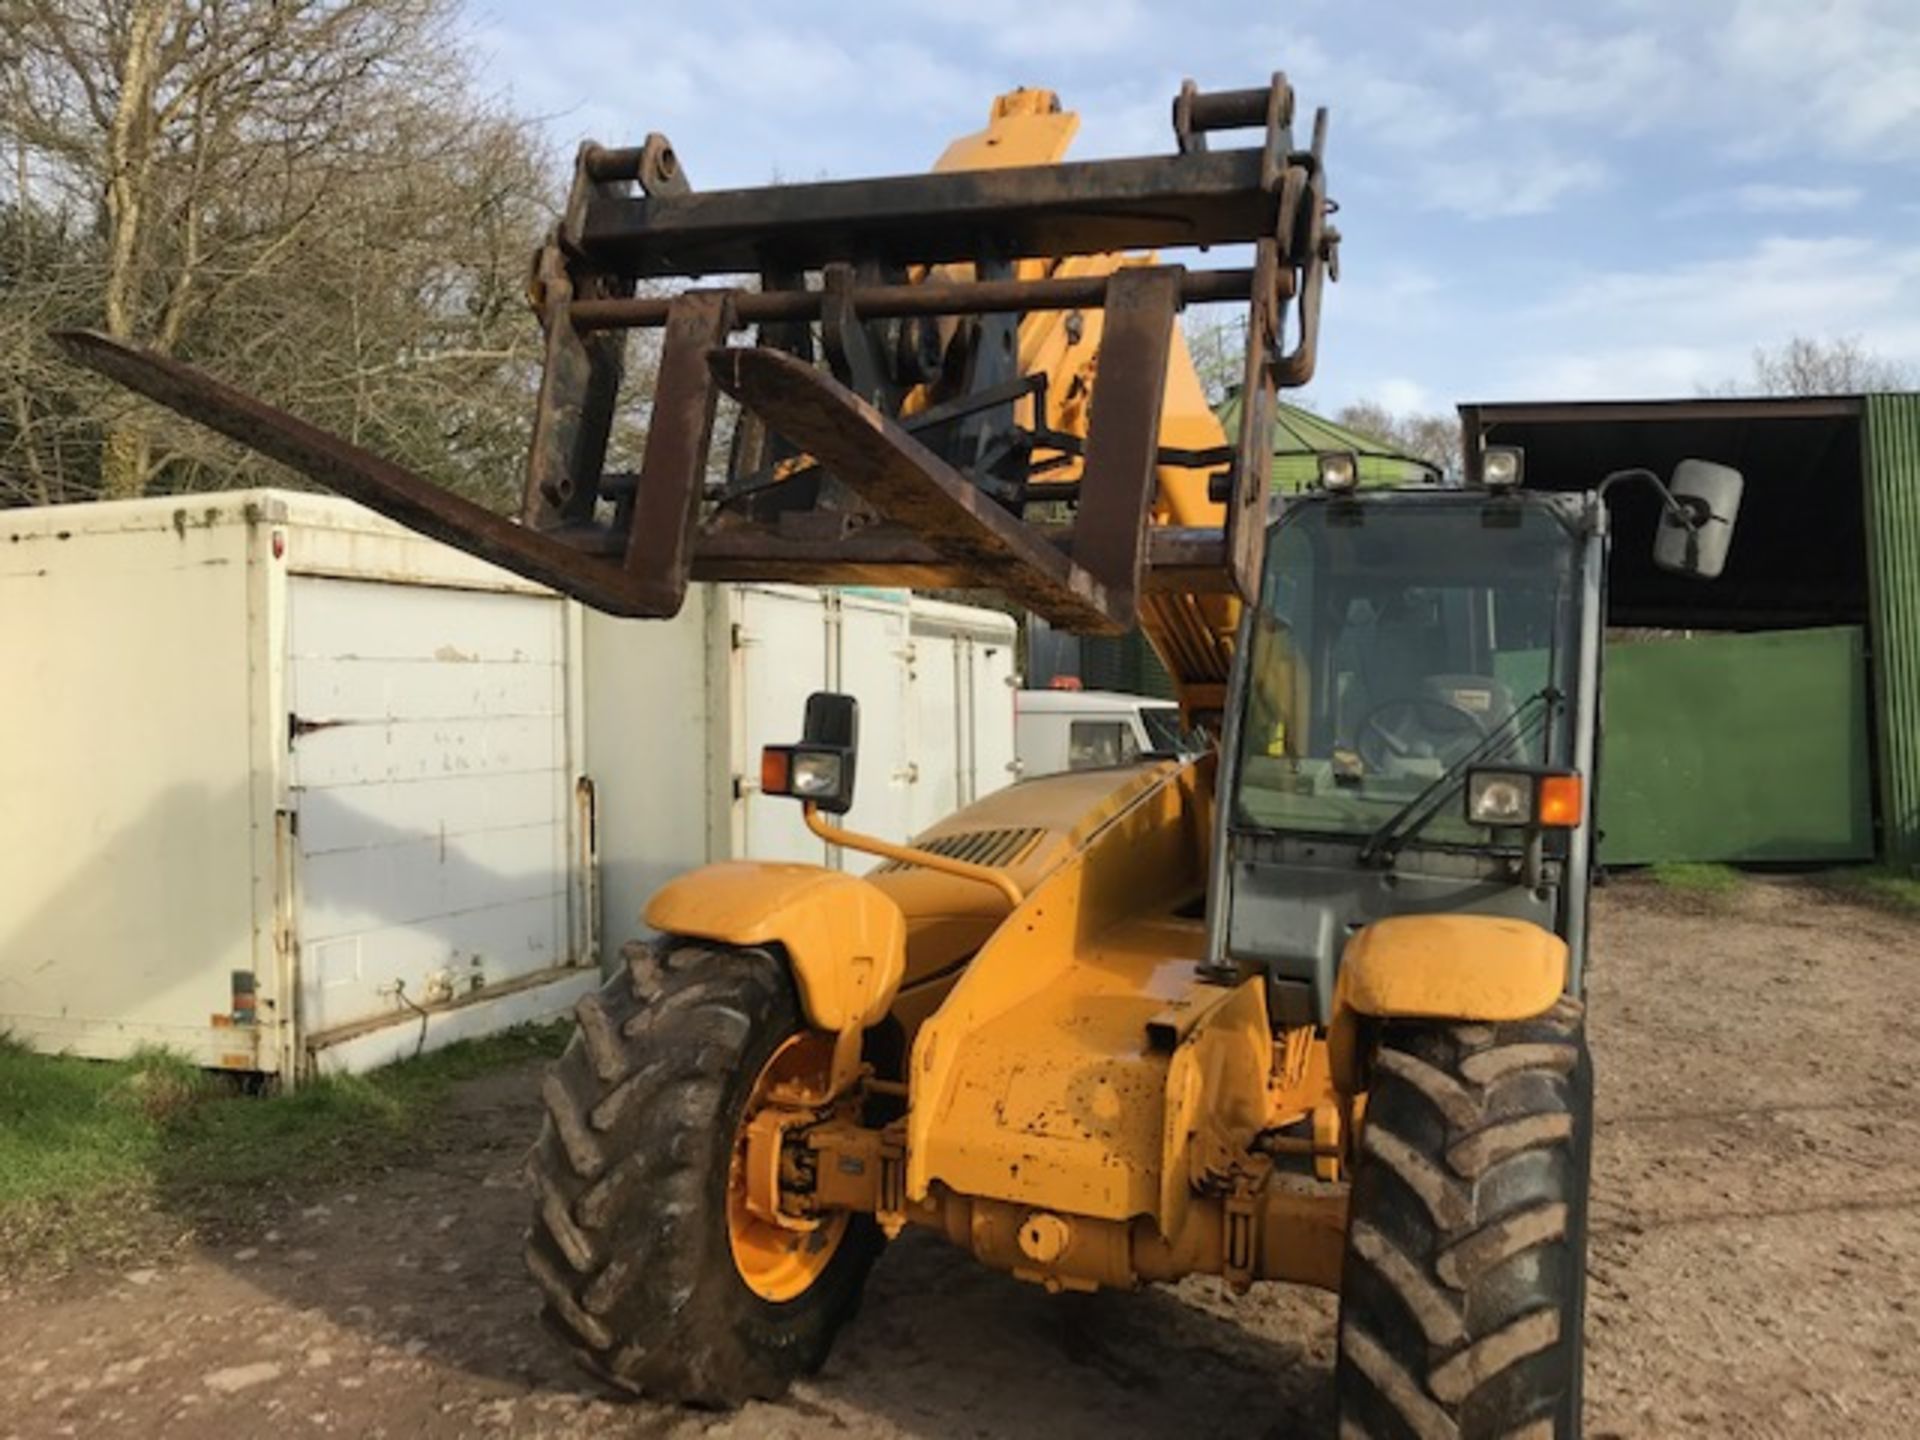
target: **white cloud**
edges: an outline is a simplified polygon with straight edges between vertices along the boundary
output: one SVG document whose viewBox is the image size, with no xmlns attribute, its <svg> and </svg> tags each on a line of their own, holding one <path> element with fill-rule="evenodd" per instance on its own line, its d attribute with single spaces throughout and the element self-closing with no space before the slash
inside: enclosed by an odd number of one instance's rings
<svg viewBox="0 0 1920 1440">
<path fill-rule="evenodd" d="M 1372 388 L 1372 392 L 1382 406 L 1393 413 L 1423 413 L 1432 408 L 1431 395 L 1425 385 L 1403 376 L 1394 376 L 1379 381 Z"/>
<path fill-rule="evenodd" d="M 1767 183 L 1753 183 L 1738 187 L 1733 193 L 1735 201 L 1744 211 L 1757 214 L 1780 214 L 1841 211 L 1853 208 L 1861 197 L 1860 188 L 1853 186 L 1814 186 Z"/>
<path fill-rule="evenodd" d="M 1450 103 L 1471 115 L 1545 127 L 1560 139 L 1575 127 L 1591 136 L 1634 137 L 1656 132 L 1692 136 L 1727 154 L 1754 159 L 1795 151 L 1852 160 L 1892 161 L 1920 155 L 1920 30 L 1912 0 L 1714 0 L 1592 0 L 1580 7 L 1545 7 L 1516 0 L 1482 0 L 1482 17 L 1467 25 L 1395 27 L 1413 45 L 1392 52 L 1393 72 L 1413 81 L 1442 84 Z"/>
<path fill-rule="evenodd" d="M 1766 327 L 1808 330 L 1819 333 L 1850 329 L 1853 320 L 1920 305 L 1920 246 L 1886 244 L 1861 235 L 1815 238 L 1768 236 L 1744 253 L 1683 263 L 1663 268 L 1591 273 L 1542 309 L 1542 314 L 1570 320 L 1631 312 L 1702 332 L 1751 334 L 1756 342 L 1775 338 Z"/>
<path fill-rule="evenodd" d="M 1556 26 L 1531 40 L 1516 56 L 1486 77 L 1492 102 L 1501 115 L 1517 121 L 1571 121 L 1619 134 L 1642 134 L 1684 98 L 1688 88 L 1687 66 L 1670 41 L 1650 28 L 1597 35 Z"/>
<path fill-rule="evenodd" d="M 986 35 L 995 52 L 1022 60 L 1049 62 L 1066 52 L 1080 56 L 1116 54 L 1139 46 L 1146 26 L 1146 9 L 1136 0 L 1002 0 L 970 0 L 962 12 L 970 28 Z"/>
<path fill-rule="evenodd" d="M 1474 220 L 1537 215 L 1553 209 L 1565 197 L 1602 187 L 1610 177 L 1607 168 L 1595 158 L 1565 155 L 1547 146 L 1529 146 L 1502 157 L 1475 157 L 1458 166 L 1443 167 L 1423 173 L 1418 186 L 1419 199 L 1426 208 L 1448 210 Z"/>
<path fill-rule="evenodd" d="M 1543 214 L 1569 196 L 1604 185 L 1609 171 L 1600 158 L 1554 142 L 1539 123 L 1517 126 L 1499 117 L 1500 65 L 1489 71 L 1466 55 L 1494 42 L 1490 33 L 1474 28 L 1428 36 L 1447 63 L 1433 65 L 1437 53 L 1401 44 L 1356 44 L 1337 51 L 1303 33 L 1272 27 L 1248 35 L 1246 51 L 1283 55 L 1303 108 L 1295 130 L 1303 141 L 1313 105 L 1326 104 L 1332 111 L 1328 168 L 1336 195 L 1363 188 L 1403 213 L 1408 207 L 1449 212 L 1474 219 Z M 1393 26 L 1394 40 L 1404 39 L 1406 27 Z"/>
<path fill-rule="evenodd" d="M 1327 307 L 1337 307 L 1341 323 L 1402 329 L 1426 321 L 1444 300 L 1445 291 L 1439 278 L 1427 268 L 1380 253 L 1376 242 L 1364 237 L 1350 245 L 1343 242 L 1343 282 L 1327 290 Z"/>
<path fill-rule="evenodd" d="M 1766 153 L 1792 147 L 1860 159 L 1895 160 L 1920 155 L 1920 32 L 1910 0 L 1828 0 L 1817 7 L 1774 0 L 1734 0 L 1724 22 L 1706 27 L 1707 46 L 1716 74 L 1703 75 L 1703 96 L 1719 100 L 1714 109 L 1737 112 L 1754 128 L 1751 135 L 1736 141 L 1736 149 Z"/>
<path fill-rule="evenodd" d="M 1784 216 L 1797 215 L 1830 215 L 1855 209 L 1863 197 L 1863 190 L 1853 185 L 1807 185 L 1755 182 L 1724 189 L 1714 189 L 1692 194 L 1660 211 L 1667 218 L 1725 214 L 1733 209 L 1748 215 Z"/>
<path fill-rule="evenodd" d="M 1470 113 L 1436 88 L 1363 65 L 1337 66 L 1326 89 L 1330 103 L 1342 120 L 1342 127 L 1396 149 L 1423 154 L 1432 153 L 1459 141 L 1476 127 Z"/>
<path fill-rule="evenodd" d="M 1588 272 L 1548 301 L 1507 317 L 1503 326 L 1514 353 L 1501 393 L 1570 397 L 1686 394 L 1746 372 L 1754 348 L 1778 344 L 1793 336 L 1859 335 L 1868 349 L 1905 363 L 1920 359 L 1920 245 L 1842 234 L 1822 238 L 1764 237 L 1744 251 L 1661 267 Z"/>
<path fill-rule="evenodd" d="M 940 35 L 898 25 L 817 25 L 805 13 L 727 0 L 662 0 L 644 28 L 607 27 L 584 0 L 565 0 L 538 26 L 525 13 L 484 16 L 473 37 L 489 76 L 506 86 L 517 102 L 548 118 L 548 129 L 564 148 L 586 136 L 608 143 L 630 143 L 654 128 L 672 135 L 697 187 L 762 184 L 777 173 L 793 179 L 917 170 L 931 163 L 949 138 L 984 123 L 990 98 L 1021 80 L 976 45 L 940 45 Z M 594 43 L 547 44 L 550 35 L 575 31 Z"/>
<path fill-rule="evenodd" d="M 1498 388 L 1496 399 L 1619 399 L 1692 395 L 1715 382 L 1745 371 L 1751 351 L 1736 349 L 1653 344 L 1607 346 L 1539 357 L 1522 371 L 1511 372 Z"/>
<path fill-rule="evenodd" d="M 1333 108 L 1329 178 L 1345 209 L 1347 277 L 1329 293 L 1318 392 L 1328 407 L 1355 396 L 1423 392 L 1426 409 L 1486 395 L 1682 394 L 1747 370 L 1752 349 L 1800 334 L 1854 334 L 1888 357 L 1920 362 L 1920 240 L 1912 240 L 1920 124 L 1920 0 L 1589 0 L 1580 6 L 1489 0 L 1452 8 L 1398 0 L 1371 3 L 1101 0 L 986 0 L 958 9 L 940 0 L 839 0 L 821 14 L 739 0 L 653 0 L 644 25 L 610 24 L 590 0 L 467 0 L 493 80 L 545 115 L 561 148 L 582 132 L 621 142 L 656 127 L 674 136 L 699 187 L 919 170 L 953 137 L 980 124 L 991 96 L 1020 83 L 1054 88 L 1083 118 L 1077 157 L 1169 151 L 1168 102 L 1184 74 L 1208 88 L 1252 86 L 1284 67 L 1300 95 L 1302 138 L 1315 104 Z M 553 46 L 553 33 L 593 40 Z"/>
</svg>

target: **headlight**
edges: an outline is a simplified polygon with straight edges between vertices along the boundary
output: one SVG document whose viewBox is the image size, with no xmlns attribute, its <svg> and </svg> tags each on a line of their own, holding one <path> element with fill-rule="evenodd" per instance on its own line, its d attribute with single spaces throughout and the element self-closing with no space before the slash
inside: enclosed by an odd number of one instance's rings
<svg viewBox="0 0 1920 1440">
<path fill-rule="evenodd" d="M 800 744 L 763 747 L 761 759 L 761 790 L 763 794 L 785 796 L 816 804 L 829 813 L 844 813 L 850 807 L 853 778 L 853 754 L 852 750 L 832 746 Z"/>
<path fill-rule="evenodd" d="M 840 789 L 843 770 L 843 757 L 833 753 L 796 750 L 792 755 L 789 781 L 790 791 L 793 795 L 805 798 L 836 794 Z"/>
<path fill-rule="evenodd" d="M 1481 481 L 1487 489 L 1504 490 L 1516 487 L 1520 482 L 1523 470 L 1523 453 L 1518 447 L 1489 447 L 1483 452 L 1481 468 Z"/>
<path fill-rule="evenodd" d="M 1468 789 L 1468 817 L 1473 823 L 1498 826 L 1525 826 L 1533 820 L 1533 777 L 1495 772 L 1477 772 L 1470 779 Z"/>
<path fill-rule="evenodd" d="M 856 774 L 858 703 L 852 696 L 821 691 L 807 698 L 802 741 L 796 745 L 768 745 L 761 752 L 760 789 L 762 794 L 793 797 L 826 814 L 844 814 L 851 808 Z"/>
<path fill-rule="evenodd" d="M 1533 828 L 1571 828 L 1579 826 L 1585 812 L 1582 778 L 1574 772 L 1521 767 L 1475 769 L 1468 773 L 1466 789 L 1466 817 L 1470 823 L 1493 827 Z"/>
<path fill-rule="evenodd" d="M 1358 477 L 1358 457 L 1350 452 L 1329 452 L 1318 455 L 1318 477 L 1320 486 L 1326 490 L 1337 493 L 1349 492 L 1356 488 Z"/>
</svg>

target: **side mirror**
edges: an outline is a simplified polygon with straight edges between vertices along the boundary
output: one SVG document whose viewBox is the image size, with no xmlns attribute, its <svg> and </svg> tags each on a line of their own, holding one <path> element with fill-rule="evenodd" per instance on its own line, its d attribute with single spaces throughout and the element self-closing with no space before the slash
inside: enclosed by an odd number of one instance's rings
<svg viewBox="0 0 1920 1440">
<path fill-rule="evenodd" d="M 761 789 L 764 794 L 789 796 L 813 804 L 829 814 L 844 814 L 852 807 L 857 759 L 858 701 L 850 695 L 817 691 L 807 698 L 800 744 L 765 746 L 761 759 Z"/>
<path fill-rule="evenodd" d="M 1654 563 L 1663 570 L 1704 579 L 1718 578 L 1724 568 L 1745 485 L 1740 471 L 1708 461 L 1689 458 L 1678 463 L 1668 488 L 1674 505 L 1663 507 L 1655 540 Z M 1682 520 L 1674 508 L 1684 511 L 1688 519 Z"/>
<path fill-rule="evenodd" d="M 802 743 L 809 746 L 834 747 L 851 752 L 857 748 L 858 724 L 858 700 L 851 695 L 823 691 L 810 694 L 805 705 L 802 733 Z"/>
</svg>

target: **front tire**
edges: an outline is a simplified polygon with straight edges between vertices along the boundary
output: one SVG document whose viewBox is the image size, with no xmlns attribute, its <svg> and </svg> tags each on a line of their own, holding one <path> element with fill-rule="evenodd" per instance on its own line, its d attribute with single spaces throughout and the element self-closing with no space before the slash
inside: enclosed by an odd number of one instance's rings
<svg viewBox="0 0 1920 1440">
<path fill-rule="evenodd" d="M 1591 1075 L 1579 1002 L 1565 998 L 1543 1017 L 1506 1024 L 1390 1023 L 1376 1050 L 1352 1192 L 1342 1290 L 1337 1387 L 1341 1440 L 1577 1440 L 1581 1426 L 1582 1333 L 1591 1131 Z"/>
<path fill-rule="evenodd" d="M 815 1233 L 811 1262 L 759 1294 L 736 1258 L 729 1201 L 736 1141 L 763 1069 L 809 1034 L 786 965 L 768 952 L 669 940 L 657 946 L 629 945 L 627 967 L 576 1008 L 580 1028 L 542 1086 L 547 1115 L 529 1162 L 536 1203 L 525 1259 L 544 1296 L 544 1317 L 591 1371 L 623 1388 L 655 1398 L 720 1408 L 778 1396 L 799 1375 L 819 1368 L 839 1328 L 852 1314 L 881 1239 L 872 1217 L 853 1215 Z"/>
</svg>

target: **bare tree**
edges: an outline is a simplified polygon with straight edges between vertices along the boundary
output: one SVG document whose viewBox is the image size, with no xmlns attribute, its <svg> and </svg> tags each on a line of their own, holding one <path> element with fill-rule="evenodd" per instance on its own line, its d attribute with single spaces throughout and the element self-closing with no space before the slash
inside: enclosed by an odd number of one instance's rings
<svg viewBox="0 0 1920 1440">
<path fill-rule="evenodd" d="M 16 417 L 0 435 L 0 500 L 135 494 L 259 481 L 266 464 L 88 384 L 34 338 L 51 315 L 186 357 L 467 491 L 503 501 L 513 489 L 537 333 L 521 301 L 526 257 L 550 213 L 546 161 L 530 127 L 478 100 L 453 27 L 453 0 L 0 0 L 17 66 L 0 86 L 0 137 L 12 159 L 12 206 L 29 217 L 16 244 L 27 285 L 0 293 L 0 412 Z M 45 484 L 52 424 L 25 396 L 62 398 L 97 426 L 90 472 L 83 449 L 61 457 L 59 486 Z"/>
<path fill-rule="evenodd" d="M 1209 404 L 1218 408 L 1243 384 L 1245 366 L 1246 316 L 1238 311 L 1195 307 L 1182 318 L 1181 325 L 1194 366 Z"/>
<path fill-rule="evenodd" d="M 1363 400 L 1344 407 L 1333 416 L 1336 422 L 1377 442 L 1382 449 L 1423 460 L 1445 471 L 1457 470 L 1461 462 L 1461 434 L 1457 416 L 1444 413 L 1396 413 L 1375 401 Z M 1237 313 L 1222 314 L 1201 309 L 1190 312 L 1182 321 L 1188 346 L 1209 402 L 1218 408 L 1236 391 L 1242 381 L 1245 358 L 1245 318 Z M 1291 392 L 1285 398 L 1291 403 L 1311 409 L 1311 401 L 1304 392 Z"/>
<path fill-rule="evenodd" d="M 71 497 L 67 479 L 74 474 L 97 474 L 99 427 L 76 401 L 74 387 L 49 374 L 44 334 L 53 327 L 86 323 L 94 318 L 95 237 L 66 217 L 45 213 L 10 199 L 0 200 L 0 505 L 57 503 Z"/>
<path fill-rule="evenodd" d="M 1920 371 L 1869 350 L 1858 336 L 1819 338 L 1795 335 L 1777 347 L 1755 347 L 1748 375 L 1700 387 L 1700 394 L 1725 397 L 1747 395 L 1799 396 L 1868 393 L 1912 388 L 1920 383 Z"/>
<path fill-rule="evenodd" d="M 1890 360 L 1866 348 L 1859 337 L 1814 338 L 1796 335 L 1777 348 L 1758 347 L 1753 351 L 1751 376 L 1745 381 L 1731 381 L 1713 389 L 1718 394 L 1756 393 L 1766 395 L 1801 396 L 1872 393 L 1913 388 L 1920 380 L 1913 368 Z"/>
<path fill-rule="evenodd" d="M 1373 439 L 1392 452 L 1425 461 L 1443 471 L 1457 470 L 1461 463 L 1461 431 L 1457 415 L 1443 413 L 1396 413 L 1375 401 L 1362 400 L 1342 408 L 1334 417 L 1336 423 Z"/>
</svg>

